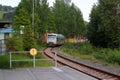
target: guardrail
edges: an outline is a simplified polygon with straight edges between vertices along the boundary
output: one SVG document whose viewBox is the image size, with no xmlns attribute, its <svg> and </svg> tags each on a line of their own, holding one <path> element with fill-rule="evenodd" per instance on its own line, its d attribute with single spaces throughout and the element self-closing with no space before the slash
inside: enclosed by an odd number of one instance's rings
<svg viewBox="0 0 120 80">
<path fill-rule="evenodd" d="M 56 64 L 54 65 L 56 66 L 57 63 L 56 62 L 55 60 L 56 60 L 57 55 L 56 57 L 56 54 L 54 58 L 55 58 L 55 59 L 40 59 L 36 59 L 36 56 L 32 56 L 34 57 L 30 59 L 13 59 L 11 58 L 15 55 L 12 54 L 19 54 L 20 53 L 21 54 L 26 53 L 24 54 L 29 54 L 31 52 L 27 51 L 13 51 L 9 52 L 9 61 L 10 65 L 9 65 L 11 69 L 12 67 L 12 62 L 18 62 L 22 61 L 20 62 L 24 61 L 28 62 L 26 61 L 32 61 L 33 63 L 33 68 L 37 67 L 36 66 L 36 61 L 47 60 L 55 61 L 55 62 Z M 41 54 L 45 53 L 42 51 L 37 51 L 37 53 L 43 53 Z"/>
</svg>

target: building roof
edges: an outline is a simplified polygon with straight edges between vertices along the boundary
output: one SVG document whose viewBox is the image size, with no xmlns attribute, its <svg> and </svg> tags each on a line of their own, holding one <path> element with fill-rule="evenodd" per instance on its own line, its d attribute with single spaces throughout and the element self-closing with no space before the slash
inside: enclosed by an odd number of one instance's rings
<svg viewBox="0 0 120 80">
<path fill-rule="evenodd" d="M 0 33 L 11 33 L 12 32 L 12 28 L 4 28 L 0 30 Z"/>
</svg>

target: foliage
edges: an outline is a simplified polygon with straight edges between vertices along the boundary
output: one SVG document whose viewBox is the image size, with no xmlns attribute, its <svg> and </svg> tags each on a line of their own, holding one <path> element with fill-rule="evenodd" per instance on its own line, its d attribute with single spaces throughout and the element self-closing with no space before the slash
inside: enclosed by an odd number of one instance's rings
<svg viewBox="0 0 120 80">
<path fill-rule="evenodd" d="M 116 49 L 112 50 L 113 49 L 101 49 L 100 51 L 95 54 L 94 55 L 95 58 L 98 59 L 105 61 L 109 63 L 115 64 L 119 64 L 120 66 L 120 51 Z"/>
<path fill-rule="evenodd" d="M 76 43 L 78 44 L 72 43 L 68 43 L 64 44 L 61 48 L 61 50 L 67 54 L 67 55 L 71 55 L 73 57 L 86 60 L 90 60 L 94 62 L 96 61 L 100 62 L 100 61 L 105 63 L 116 64 L 120 65 L 120 50 L 118 49 L 113 49 L 115 50 L 108 48 L 101 48 L 93 46 L 88 42 L 84 43 Z"/>
<path fill-rule="evenodd" d="M 44 39 L 45 38 L 43 38 L 46 31 L 51 32 L 59 33 L 63 34 L 68 37 L 71 37 L 71 33 L 74 33 L 76 37 L 82 34 L 82 35 L 86 33 L 85 31 L 86 31 L 85 25 L 83 20 L 81 11 L 73 4 L 71 5 L 69 5 L 69 2 L 65 2 L 62 0 L 56 0 L 56 2 L 53 7 L 49 7 L 47 0 L 26 0 L 21 0 L 21 1 L 17 8 L 16 9 L 15 13 L 13 31 L 15 36 L 17 36 L 23 38 L 23 44 L 24 50 L 27 50 L 32 47 L 36 47 L 36 42 L 40 40 L 41 43 Z M 33 14 L 33 1 L 34 1 L 35 5 L 34 3 L 34 15 Z M 24 26 L 24 29 L 21 29 L 21 26 Z M 21 35 L 20 31 L 21 32 L 22 30 L 23 34 Z M 34 21 L 33 20 L 33 16 L 34 16 Z M 33 25 L 33 22 L 34 22 L 34 27 Z"/>
<path fill-rule="evenodd" d="M 63 48 L 67 49 L 67 53 L 73 53 L 74 52 L 76 54 L 82 54 L 87 55 L 93 53 L 93 51 L 92 53 L 93 49 L 92 44 L 91 46 L 89 42 L 84 42 L 86 43 L 65 43 L 65 45 L 61 48 Z M 69 48 L 69 52 L 68 50 Z"/>
<path fill-rule="evenodd" d="M 21 38 L 17 37 L 13 37 L 15 36 L 12 37 L 7 39 L 6 44 L 7 48 L 6 46 L 7 50 L 8 51 L 23 51 L 23 42 Z"/>
<path fill-rule="evenodd" d="M 0 56 L 0 68 L 5 69 L 5 68 L 9 68 L 9 56 L 5 56 L 7 55 L 3 56 Z"/>
<path fill-rule="evenodd" d="M 31 26 L 26 26 L 24 31 L 23 38 L 23 47 L 25 51 L 28 51 L 32 48 L 37 48 L 34 36 L 33 35 L 32 31 L 30 27 Z"/>
<path fill-rule="evenodd" d="M 26 52 L 27 51 L 34 47 L 35 48 L 36 48 L 36 44 L 34 34 L 34 30 L 32 30 L 32 28 L 30 26 L 30 17 L 26 15 L 28 15 L 28 14 L 25 10 L 24 8 L 20 8 L 17 13 L 19 13 L 15 16 L 14 20 L 16 21 L 14 24 L 14 28 L 13 26 L 14 32 L 14 33 L 17 37 L 17 35 L 21 38 L 23 38 L 23 48 Z M 21 32 L 22 30 L 22 34 Z M 19 17 L 20 16 L 22 17 Z"/>
<path fill-rule="evenodd" d="M 51 14 L 53 14 L 48 6 L 47 0 L 34 0 L 34 15 L 33 14 L 33 2 L 32 2 L 33 0 L 21 0 L 21 1 L 15 12 L 15 20 L 14 18 L 15 22 L 15 27 L 14 27 L 16 31 L 19 31 L 20 28 L 18 28 L 22 25 L 25 25 L 30 26 L 32 31 L 31 33 L 34 33 L 34 38 L 38 40 L 38 39 L 41 40 L 39 39 L 44 40 L 39 37 L 43 37 L 40 35 L 43 35 L 46 31 L 46 30 L 50 29 L 55 30 L 54 19 L 53 15 Z M 33 20 L 33 15 L 34 17 L 34 21 Z M 33 21 L 34 23 L 34 24 L 33 26 Z M 20 18 L 18 17 L 21 16 Z M 26 5 L 27 3 L 27 7 Z M 31 16 L 28 16 L 29 15 Z"/>
<path fill-rule="evenodd" d="M 55 24 L 57 29 L 57 33 L 61 33 L 65 35 L 67 37 L 71 37 L 71 34 L 74 33 L 74 36 L 82 35 L 85 34 L 86 29 L 85 26 L 84 21 L 82 17 L 82 13 L 81 13 L 80 9 L 78 9 L 72 2 L 72 4 L 71 6 L 68 2 L 67 4 L 63 1 L 65 0 L 56 0 L 55 4 L 54 2 L 53 10 L 55 18 Z"/>
<path fill-rule="evenodd" d="M 47 1 L 48 0 L 41 0 L 38 4 L 38 9 L 37 7 L 36 11 L 38 14 L 39 18 L 41 21 L 41 22 L 38 28 L 38 32 L 41 34 L 44 34 L 46 31 L 47 30 L 50 32 L 51 31 L 55 32 L 56 30 L 55 26 L 53 13 L 51 9 L 50 9 L 48 4 Z M 40 4 L 39 5 L 39 3 L 40 3 Z"/>
<path fill-rule="evenodd" d="M 103 47 L 116 48 L 120 47 L 120 25 L 119 27 L 120 23 L 120 14 L 117 14 L 117 5 L 119 1 L 120 0 L 99 0 L 99 3 L 96 7 L 94 4 L 90 17 L 90 19 L 88 31 L 88 37 L 91 43 L 96 46 Z"/>
</svg>

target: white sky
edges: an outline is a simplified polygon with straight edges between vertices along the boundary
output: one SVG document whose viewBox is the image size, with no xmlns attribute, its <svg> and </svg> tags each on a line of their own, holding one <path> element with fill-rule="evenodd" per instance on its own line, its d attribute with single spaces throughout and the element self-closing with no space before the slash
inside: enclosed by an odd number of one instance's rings
<svg viewBox="0 0 120 80">
<path fill-rule="evenodd" d="M 83 17 L 85 21 L 89 21 L 89 15 L 91 11 L 91 9 L 94 3 L 97 3 L 98 0 L 72 0 L 73 3 L 79 8 L 80 8 L 81 12 L 83 13 Z M 0 4 L 5 5 L 6 5 L 14 7 L 18 5 L 21 0 L 0 0 Z M 51 3 L 48 4 L 52 5 L 52 3 L 56 0 L 47 0 Z"/>
</svg>

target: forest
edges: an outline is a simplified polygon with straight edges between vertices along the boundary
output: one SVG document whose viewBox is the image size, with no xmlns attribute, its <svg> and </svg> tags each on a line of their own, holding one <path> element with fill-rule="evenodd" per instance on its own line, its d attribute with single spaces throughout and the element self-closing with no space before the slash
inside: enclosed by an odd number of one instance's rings
<svg viewBox="0 0 120 80">
<path fill-rule="evenodd" d="M 65 35 L 66 38 L 74 37 L 78 37 L 81 35 L 86 36 L 91 44 L 97 47 L 110 48 L 114 49 L 115 48 L 119 48 L 120 46 L 120 11 L 119 7 L 120 1 L 118 0 L 98 0 L 98 3 L 93 5 L 93 7 L 90 16 L 90 21 L 88 22 L 84 21 L 82 12 L 81 11 L 74 3 L 70 4 L 70 1 L 62 0 L 55 0 L 55 2 L 52 7 L 49 7 L 49 3 L 46 0 L 21 0 L 20 4 L 19 4 L 14 13 L 13 28 L 14 32 L 13 35 L 14 40 L 19 40 L 15 42 L 18 42 L 22 44 L 18 46 L 16 50 L 18 50 L 18 47 L 23 46 L 22 50 L 28 50 L 33 47 L 36 47 L 36 42 L 40 42 L 41 43 L 43 39 L 43 35 L 47 32 L 51 32 L 58 33 Z M 19 39 L 15 39 L 17 38 L 14 36 L 18 36 Z M 34 1 L 34 8 L 33 5 L 33 1 Z M 22 35 L 21 33 L 22 30 Z M 33 13 L 34 11 L 34 15 Z M 33 18 L 34 16 L 34 20 Z"/>
</svg>

